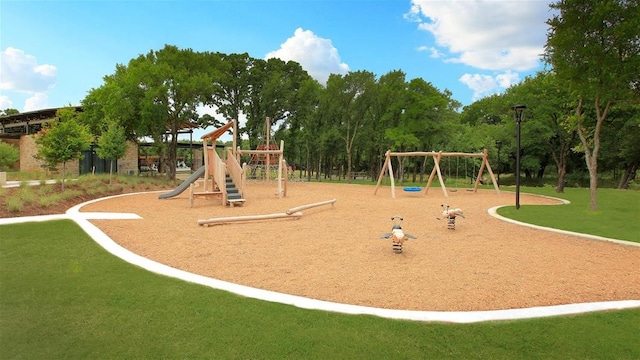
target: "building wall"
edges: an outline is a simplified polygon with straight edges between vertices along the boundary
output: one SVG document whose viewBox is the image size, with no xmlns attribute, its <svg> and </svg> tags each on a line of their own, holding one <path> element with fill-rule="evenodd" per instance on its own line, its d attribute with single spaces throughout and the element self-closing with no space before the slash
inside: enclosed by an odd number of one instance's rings
<svg viewBox="0 0 640 360">
<path fill-rule="evenodd" d="M 24 135 L 20 137 L 20 171 L 28 172 L 35 171 L 40 171 L 44 172 L 45 170 L 41 165 L 43 164 L 33 156 L 37 154 L 37 146 L 34 137 L 31 135 Z M 66 163 L 66 175 L 71 176 L 77 176 L 79 173 L 79 160 L 74 160 Z M 60 174 L 62 172 L 63 164 L 57 164 L 57 170 Z"/>
<path fill-rule="evenodd" d="M 41 162 L 34 158 L 37 153 L 37 149 L 35 139 L 30 135 L 22 135 L 19 141 L 14 139 L 15 145 L 8 139 L 3 139 L 3 141 L 11 143 L 16 146 L 18 146 L 20 151 L 19 170 L 24 172 L 37 171 L 46 171 L 41 165 Z M 133 142 L 127 142 L 127 149 L 124 157 L 118 160 L 118 167 L 117 172 L 122 175 L 131 174 L 137 174 L 138 168 L 138 146 Z M 79 160 L 74 160 L 67 163 L 66 168 L 67 175 L 75 176 L 79 176 Z M 58 172 L 62 172 L 62 164 L 58 164 Z"/>
<path fill-rule="evenodd" d="M 117 172 L 122 175 L 133 174 L 138 174 L 138 147 L 136 143 L 127 140 L 127 149 L 125 154 L 123 158 L 118 159 L 118 167 Z"/>
</svg>

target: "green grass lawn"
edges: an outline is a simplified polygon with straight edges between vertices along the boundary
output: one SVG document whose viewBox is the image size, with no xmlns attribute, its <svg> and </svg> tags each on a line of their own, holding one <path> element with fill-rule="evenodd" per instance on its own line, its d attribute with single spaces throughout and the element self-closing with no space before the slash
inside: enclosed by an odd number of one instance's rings
<svg viewBox="0 0 640 360">
<path fill-rule="evenodd" d="M 71 220 L 0 226 L 0 359 L 56 359 L 60 358 L 103 359 L 213 358 L 218 359 L 256 358 L 267 359 L 411 359 L 419 358 L 494 359 L 640 359 L 640 309 L 526 320 L 461 324 L 428 323 L 385 319 L 372 316 L 350 315 L 301 309 L 286 305 L 245 298 L 225 292 L 151 273 L 111 255 L 95 243 Z M 636 204 L 630 196 L 623 196 L 620 213 Z M 607 195 L 600 198 L 603 214 L 610 211 L 604 204 Z M 591 217 L 575 216 L 583 222 L 593 221 Z M 574 211 L 568 206 L 546 207 Z M 529 206 L 518 211 L 527 214 Z"/>
<path fill-rule="evenodd" d="M 518 211 L 512 206 L 499 209 L 497 214 L 517 220 L 543 226 L 635 242 L 640 242 L 640 191 L 609 189 L 598 189 L 597 195 L 598 205 L 598 211 L 589 211 L 589 204 L 590 199 L 588 189 L 566 188 L 564 193 L 556 193 L 552 187 L 529 187 L 521 188 L 521 192 L 551 196 L 569 200 L 572 204 L 557 206 L 546 206 L 522 205 Z M 513 187 L 508 190 L 515 190 Z"/>
</svg>

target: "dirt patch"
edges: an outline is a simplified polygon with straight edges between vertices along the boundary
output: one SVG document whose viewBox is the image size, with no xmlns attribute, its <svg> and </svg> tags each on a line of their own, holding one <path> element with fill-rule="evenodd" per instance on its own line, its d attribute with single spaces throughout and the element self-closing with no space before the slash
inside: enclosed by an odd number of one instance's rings
<svg viewBox="0 0 640 360">
<path fill-rule="evenodd" d="M 510 192 L 479 191 L 475 193 L 461 189 L 445 198 L 440 188 L 431 188 L 427 194 L 405 192 L 396 187 L 396 199 L 390 198 L 390 187 L 381 187 L 374 196 L 374 186 L 314 183 L 289 183 L 287 197 L 277 198 L 275 184 L 250 183 L 244 207 L 223 207 L 219 200 L 197 199 L 192 209 L 186 192 L 175 198 L 159 201 L 157 193 L 128 196 L 102 201 L 83 207 L 81 211 L 132 212 L 141 215 L 143 220 L 98 220 L 92 221 L 118 243 L 136 253 L 167 265 L 205 276 L 253 287 L 329 301 L 392 309 L 454 311 L 505 309 L 587 302 L 640 299 L 640 248 L 595 241 L 518 226 L 490 217 L 487 210 L 495 205 L 514 204 L 514 194 Z M 336 198 L 335 204 L 306 209 L 299 219 L 279 219 L 208 226 L 198 226 L 198 220 L 210 218 L 281 213 L 293 207 Z M 391 216 L 403 215 L 403 230 L 418 237 L 405 243 L 402 254 L 392 252 L 391 240 L 379 239 L 382 234 L 391 231 Z M 466 218 L 458 218 L 455 230 L 449 230 L 445 220 L 437 220 L 443 203 L 463 209 Z M 521 205 L 558 203 L 553 200 L 521 194 Z"/>
</svg>

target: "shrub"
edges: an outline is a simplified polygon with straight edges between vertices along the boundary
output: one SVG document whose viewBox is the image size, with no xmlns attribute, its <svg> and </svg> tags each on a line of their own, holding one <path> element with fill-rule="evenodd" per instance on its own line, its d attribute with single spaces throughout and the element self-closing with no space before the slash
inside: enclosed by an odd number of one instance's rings
<svg viewBox="0 0 640 360">
<path fill-rule="evenodd" d="M 5 203 L 6 207 L 9 212 L 18 212 L 22 211 L 24 207 L 24 203 L 21 198 L 16 196 L 12 196 L 5 199 Z"/>
<path fill-rule="evenodd" d="M 23 202 L 28 203 L 32 202 L 36 200 L 37 196 L 32 187 L 26 186 L 28 187 L 23 187 L 19 189 L 18 195 Z"/>
<path fill-rule="evenodd" d="M 39 204 L 42 208 L 46 208 L 59 202 L 60 200 L 60 196 L 56 194 L 39 198 Z"/>
</svg>

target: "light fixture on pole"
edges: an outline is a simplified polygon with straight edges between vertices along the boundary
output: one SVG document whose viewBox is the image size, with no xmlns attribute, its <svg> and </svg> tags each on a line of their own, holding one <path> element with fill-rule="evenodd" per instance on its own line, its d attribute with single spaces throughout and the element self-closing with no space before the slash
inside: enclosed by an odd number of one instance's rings
<svg viewBox="0 0 640 360">
<path fill-rule="evenodd" d="M 525 105 L 516 105 L 511 108 L 514 110 L 514 115 L 516 123 L 517 132 L 516 137 L 516 166 L 515 170 L 516 194 L 516 209 L 520 209 L 520 154 L 521 142 L 520 144 L 521 136 L 521 123 L 523 114 L 526 107 Z"/>
<path fill-rule="evenodd" d="M 498 188 L 500 185 L 500 169 L 501 165 L 500 158 L 500 151 L 502 146 L 502 142 L 498 140 L 498 141 L 495 142 L 495 145 L 497 149 L 497 156 L 498 160 L 497 169 L 497 182 Z"/>
</svg>

